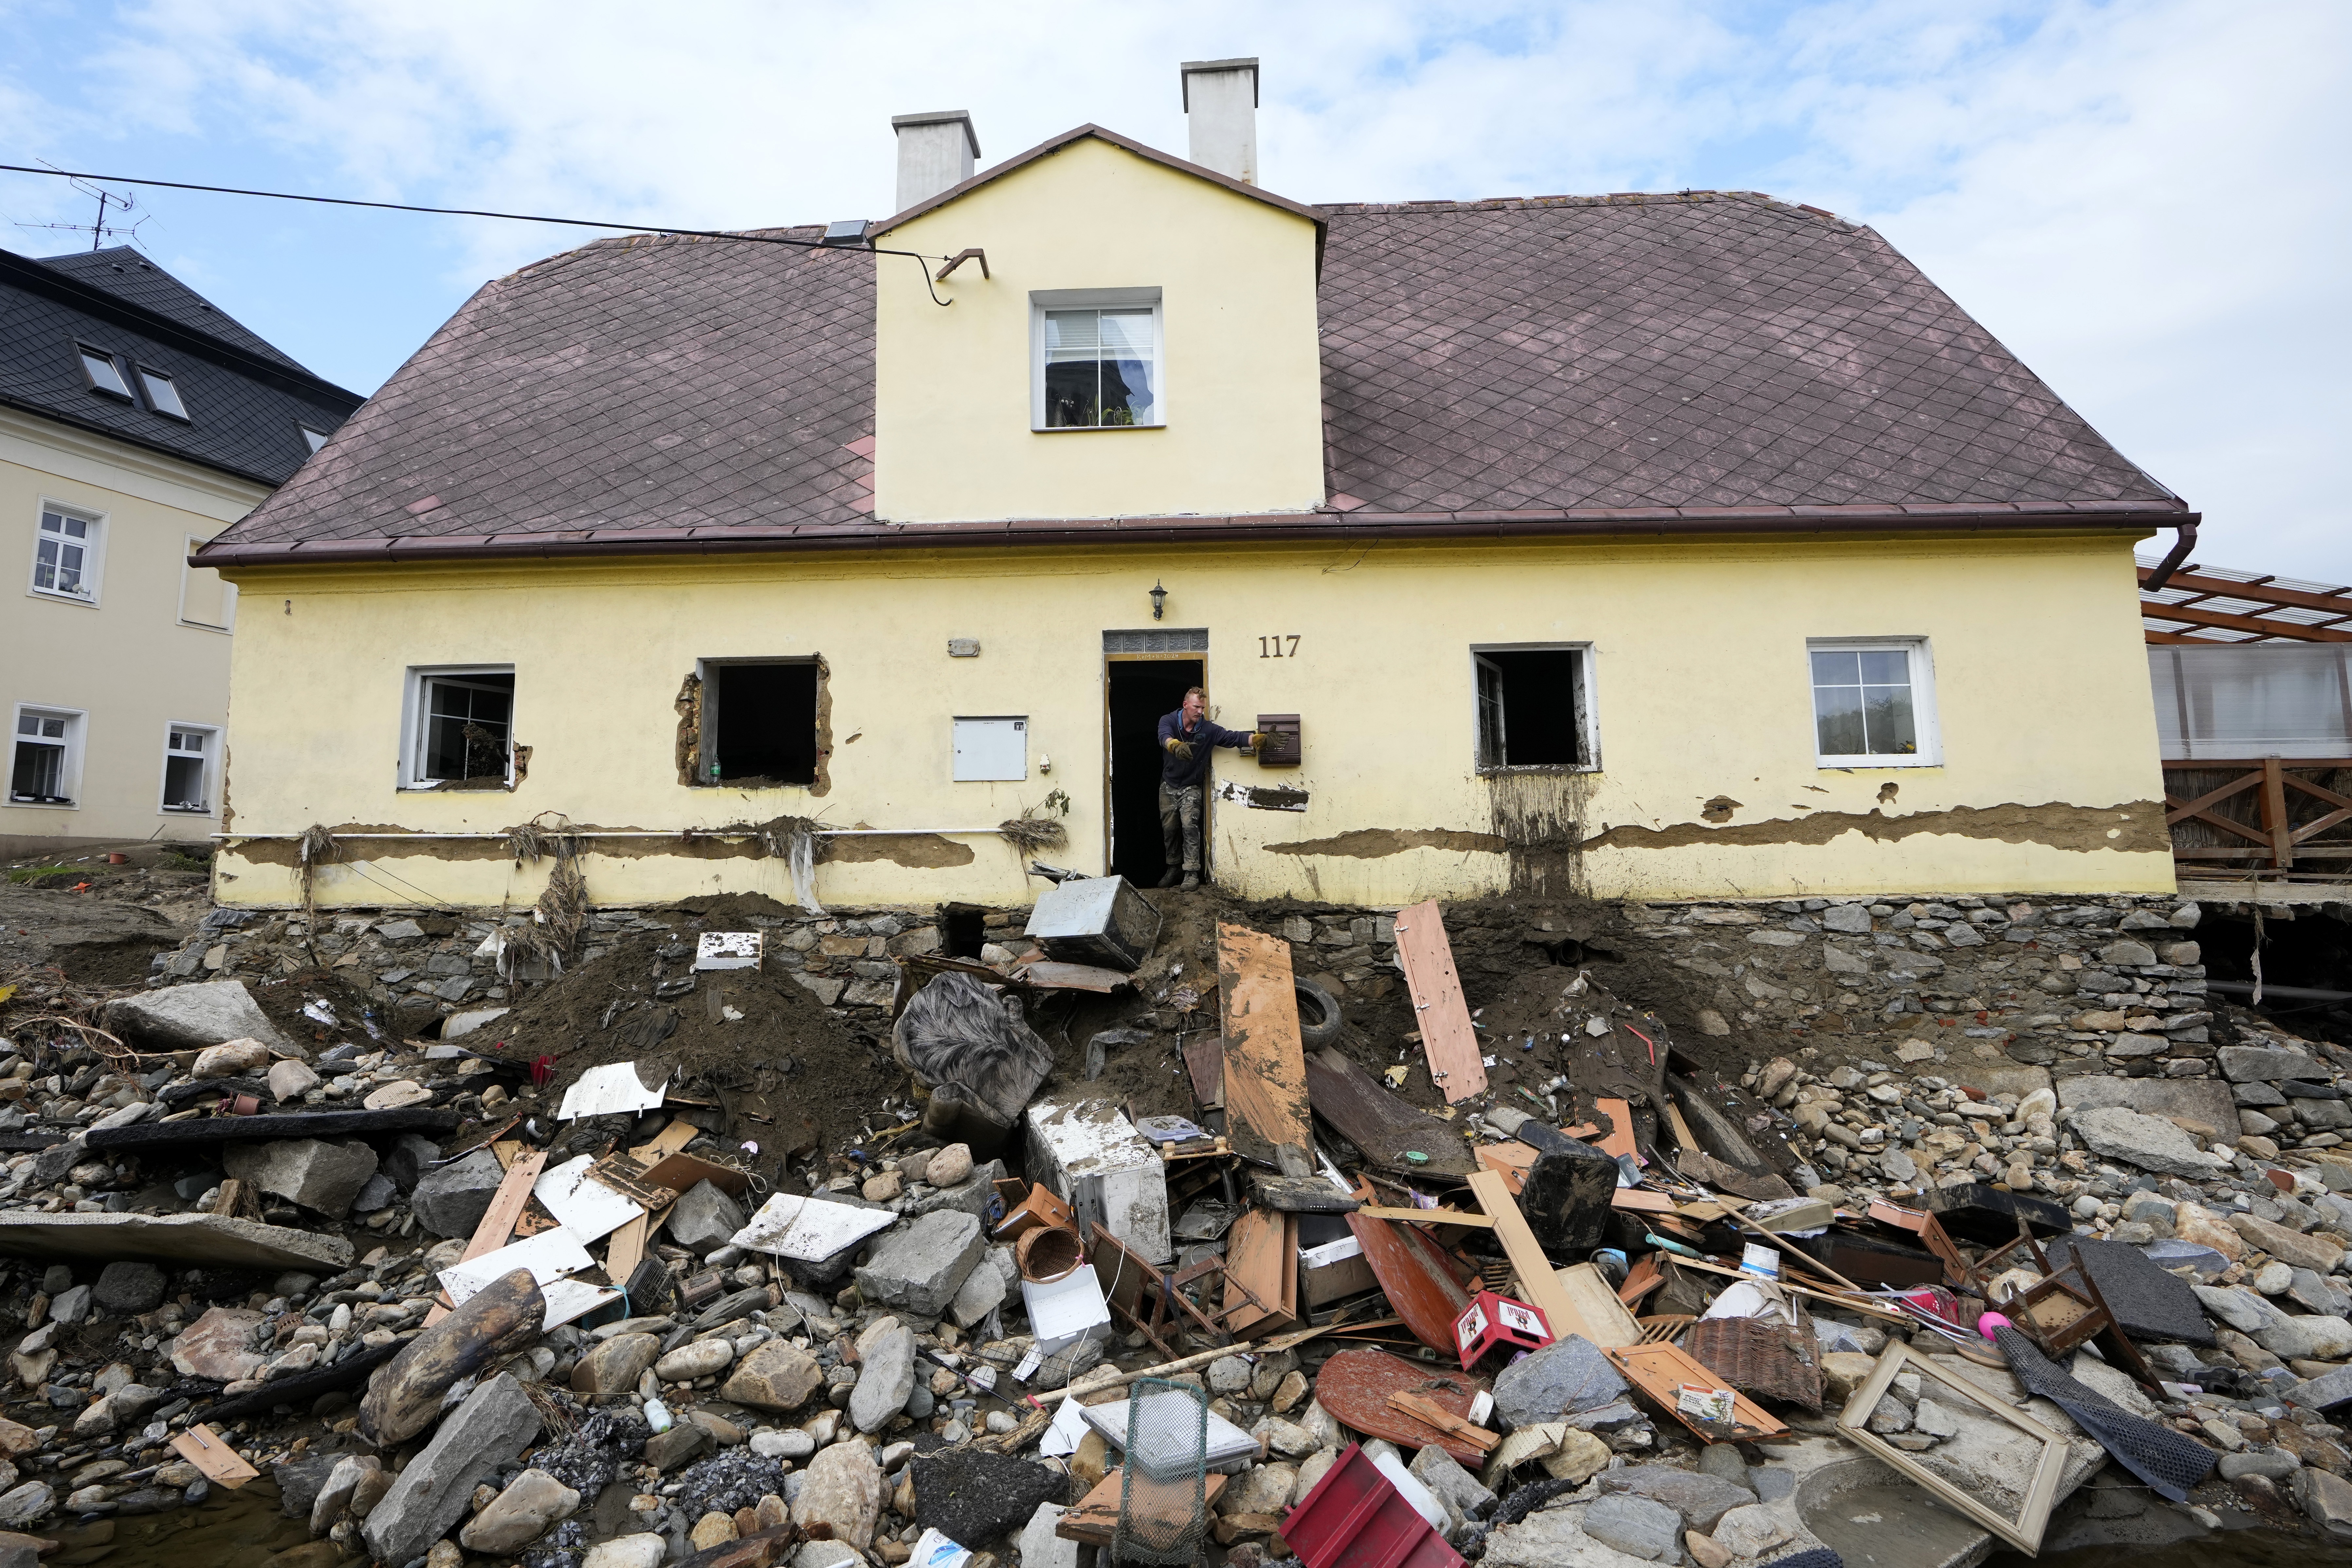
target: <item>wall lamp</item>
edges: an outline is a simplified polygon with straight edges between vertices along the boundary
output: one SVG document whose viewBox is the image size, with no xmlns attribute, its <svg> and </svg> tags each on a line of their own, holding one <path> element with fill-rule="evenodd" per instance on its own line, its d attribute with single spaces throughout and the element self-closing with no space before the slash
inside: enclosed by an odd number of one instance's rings
<svg viewBox="0 0 2352 1568">
<path fill-rule="evenodd" d="M 1155 585 L 1150 592 L 1150 596 L 1152 602 L 1152 616 L 1155 621 L 1162 618 L 1168 592 L 1155 578 Z"/>
</svg>

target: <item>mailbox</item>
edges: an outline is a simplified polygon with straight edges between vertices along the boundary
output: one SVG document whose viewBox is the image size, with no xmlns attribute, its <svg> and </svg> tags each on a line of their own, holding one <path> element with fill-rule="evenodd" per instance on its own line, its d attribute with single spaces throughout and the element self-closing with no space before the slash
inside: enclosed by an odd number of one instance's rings
<svg viewBox="0 0 2352 1568">
<path fill-rule="evenodd" d="M 1258 714 L 1254 729 L 1264 737 L 1256 758 L 1262 766 L 1299 766 L 1302 760 L 1301 720 L 1298 714 Z"/>
</svg>

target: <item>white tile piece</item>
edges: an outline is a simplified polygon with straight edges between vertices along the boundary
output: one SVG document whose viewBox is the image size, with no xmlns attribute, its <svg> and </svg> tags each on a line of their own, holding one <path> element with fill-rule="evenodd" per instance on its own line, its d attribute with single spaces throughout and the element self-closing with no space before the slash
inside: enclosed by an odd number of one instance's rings
<svg viewBox="0 0 2352 1568">
<path fill-rule="evenodd" d="M 623 1293 L 616 1289 L 571 1279 L 562 1279 L 541 1288 L 546 1309 L 541 1330 L 542 1333 L 583 1316 L 610 1301 L 621 1300 Z"/>
<path fill-rule="evenodd" d="M 764 931 L 742 932 L 708 931 L 699 934 L 694 968 L 698 971 L 714 971 L 760 967 L 763 952 Z"/>
<path fill-rule="evenodd" d="M 648 1212 L 643 1206 L 589 1176 L 596 1158 L 583 1154 L 543 1173 L 533 1187 L 533 1196 L 583 1245 L 600 1238 Z"/>
<path fill-rule="evenodd" d="M 731 1240 L 732 1245 L 804 1261 L 820 1262 L 896 1222 L 897 1215 L 888 1210 L 874 1210 L 794 1194 L 778 1194 L 772 1196 Z"/>
<path fill-rule="evenodd" d="M 1255 1458 L 1259 1451 L 1258 1440 L 1213 1411 L 1206 1413 L 1206 1465 L 1213 1469 L 1237 1458 Z M 1128 1434 L 1129 1401 L 1120 1400 L 1082 1407 L 1084 1420 L 1105 1436 L 1107 1443 L 1124 1452 Z M 1146 1468 L 1163 1467 L 1181 1457 L 1181 1449 L 1170 1449 L 1167 1453 L 1139 1456 Z"/>
<path fill-rule="evenodd" d="M 544 1295 L 566 1276 L 592 1267 L 593 1261 L 577 1237 L 562 1226 L 441 1270 L 438 1277 L 453 1306 L 459 1306 L 481 1289 L 517 1268 L 528 1268 Z"/>
<path fill-rule="evenodd" d="M 586 1116 L 636 1112 L 659 1107 L 665 1100 L 666 1086 L 647 1089 L 641 1084 L 635 1063 L 619 1063 L 588 1068 L 567 1090 L 557 1115 L 561 1121 Z"/>
</svg>

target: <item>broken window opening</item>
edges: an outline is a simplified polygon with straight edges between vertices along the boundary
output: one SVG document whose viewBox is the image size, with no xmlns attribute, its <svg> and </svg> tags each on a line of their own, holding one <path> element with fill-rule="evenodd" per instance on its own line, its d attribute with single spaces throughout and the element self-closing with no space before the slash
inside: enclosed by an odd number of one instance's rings
<svg viewBox="0 0 2352 1568">
<path fill-rule="evenodd" d="M 209 815 L 211 759 L 218 731 L 211 727 L 173 723 L 168 727 L 161 809 L 165 812 L 195 815 Z"/>
<path fill-rule="evenodd" d="M 63 806 L 73 806 L 73 754 L 79 740 L 82 715 L 77 712 L 19 707 L 16 711 L 8 800 L 11 804 Z"/>
<path fill-rule="evenodd" d="M 961 903 L 948 903 L 940 906 L 943 956 L 955 959 L 978 960 L 985 944 L 985 910 L 980 906 Z"/>
<path fill-rule="evenodd" d="M 1477 768 L 1481 773 L 1528 769 L 1578 769 L 1596 766 L 1596 748 L 1590 721 L 1589 649 L 1573 647 L 1473 648 L 1477 732 Z"/>
<path fill-rule="evenodd" d="M 411 707 L 415 723 L 404 786 L 450 789 L 509 788 L 513 775 L 512 713 L 516 680 L 511 667 L 414 671 Z"/>
<path fill-rule="evenodd" d="M 747 788 L 808 787 L 819 782 L 821 665 L 814 658 L 784 660 L 702 661 L 697 727 L 699 732 L 698 784 Z"/>
</svg>

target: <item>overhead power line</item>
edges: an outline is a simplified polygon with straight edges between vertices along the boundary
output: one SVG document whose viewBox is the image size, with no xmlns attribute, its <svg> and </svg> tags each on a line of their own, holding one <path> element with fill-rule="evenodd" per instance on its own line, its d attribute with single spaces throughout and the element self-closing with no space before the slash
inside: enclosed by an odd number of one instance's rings
<svg viewBox="0 0 2352 1568">
<path fill-rule="evenodd" d="M 950 260 L 950 257 L 875 247 L 862 242 L 852 247 L 827 240 L 812 240 L 728 231 L 510 213 L 481 209 L 456 209 L 297 193 L 289 193 L 89 173 L 46 167 L 0 163 L 0 171 L 76 180 L 163 188 L 433 216 L 456 216 L 648 234 L 810 248 L 858 248 L 873 254 L 908 257 L 923 263 Z M 932 288 L 929 291 L 937 304 L 951 304 Z M 929 265 L 922 266 L 928 289 L 932 279 Z"/>
</svg>

